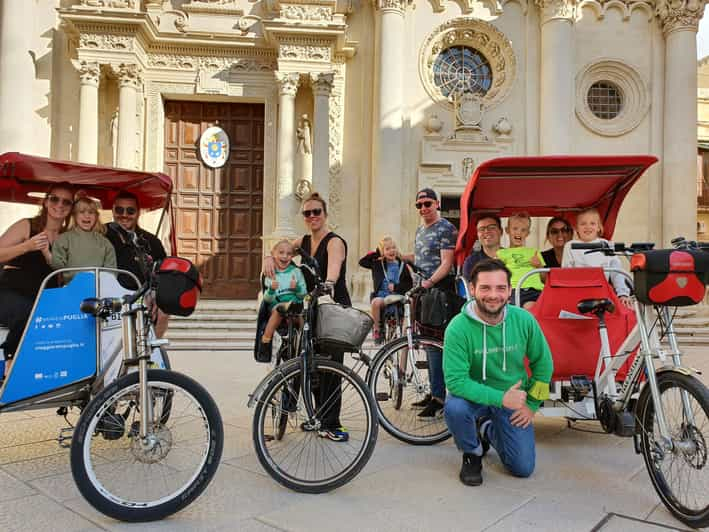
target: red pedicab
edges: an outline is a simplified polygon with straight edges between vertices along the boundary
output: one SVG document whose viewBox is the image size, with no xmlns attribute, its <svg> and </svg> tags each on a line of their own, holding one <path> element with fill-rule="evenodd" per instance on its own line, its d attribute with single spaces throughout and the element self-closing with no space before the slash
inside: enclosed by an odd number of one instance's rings
<svg viewBox="0 0 709 532">
<path fill-rule="evenodd" d="M 616 245 L 604 248 L 599 244 L 573 244 L 573 248 L 613 255 L 631 256 L 632 275 L 615 269 L 635 285 L 635 311 L 621 305 L 602 268 L 539 268 L 520 278 L 519 287 L 530 274 L 546 273 L 545 286 L 531 313 L 536 317 L 550 345 L 555 365 L 549 398 L 539 410 L 545 415 L 598 420 L 606 432 L 634 438 L 636 452 L 642 453 L 650 478 L 661 500 L 676 517 L 687 525 L 698 527 L 709 525 L 709 467 L 707 463 L 709 435 L 709 391 L 689 367 L 683 367 L 669 308 L 702 302 L 709 264 L 708 255 L 698 245 L 680 239 L 676 249 L 652 250 L 652 244 Z M 559 156 L 499 158 L 485 162 L 476 169 L 461 199 L 461 226 L 456 251 L 456 263 L 461 267 L 477 239 L 476 221 L 487 213 L 505 217 L 523 210 L 534 216 L 562 216 L 573 224 L 580 209 L 594 207 L 600 212 L 606 240 L 612 238 L 620 205 L 638 178 L 658 160 L 654 156 L 635 155 L 631 156 Z"/>
<path fill-rule="evenodd" d="M 203 387 L 185 375 L 159 368 L 170 368 L 163 350 L 168 341 L 156 338 L 142 296 L 154 292 L 159 307 L 166 287 L 174 285 L 166 277 L 188 277 L 185 267 L 190 262 L 171 256 L 147 273 L 144 285 L 129 271 L 104 268 L 69 268 L 53 271 L 43 281 L 5 381 L 0 384 L 0 412 L 53 407 L 63 414 L 73 407 L 82 411 L 71 438 L 71 469 L 79 490 L 96 509 L 114 518 L 129 521 L 146 521 L 164 518 L 190 504 L 208 485 L 217 469 L 223 445 L 223 427 L 217 406 Z M 172 180 L 164 174 L 133 171 L 49 159 L 17 153 L 0 154 L 0 201 L 37 205 L 51 184 L 69 183 L 110 210 L 116 195 L 123 190 L 136 194 L 141 207 L 147 210 L 163 209 L 163 220 L 169 209 Z M 75 274 L 66 285 L 50 289 L 48 282 L 65 272 Z M 119 274 L 130 277 L 139 288 L 135 291 L 123 289 L 115 277 Z M 192 282 L 194 294 L 185 293 L 182 301 L 196 302 L 197 289 Z M 162 306 L 168 314 L 180 311 Z"/>
</svg>

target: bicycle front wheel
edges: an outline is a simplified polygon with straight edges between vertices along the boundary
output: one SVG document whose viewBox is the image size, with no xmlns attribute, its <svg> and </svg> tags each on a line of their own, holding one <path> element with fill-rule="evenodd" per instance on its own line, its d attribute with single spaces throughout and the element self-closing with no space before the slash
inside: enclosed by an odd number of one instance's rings
<svg viewBox="0 0 709 532">
<path fill-rule="evenodd" d="M 669 450 L 663 445 L 652 396 L 647 385 L 638 401 L 637 408 L 642 452 L 646 466 L 654 487 L 668 510 L 683 523 L 694 528 L 709 526 L 709 470 L 708 455 L 709 433 L 709 390 L 696 378 L 676 371 L 662 372 L 657 376 L 662 408 L 667 423 L 672 445 Z"/>
<path fill-rule="evenodd" d="M 395 438 L 413 445 L 432 445 L 448 439 L 450 434 L 442 413 L 433 417 L 420 417 L 421 410 L 411 405 L 424 399 L 430 392 L 428 370 L 427 351 L 443 349 L 442 341 L 431 337 L 414 336 L 410 357 L 407 338 L 403 337 L 386 346 L 380 351 L 372 362 L 369 378 L 369 385 L 375 398 L 380 425 Z"/>
<path fill-rule="evenodd" d="M 371 456 L 376 442 L 378 427 L 374 401 L 369 390 L 360 377 L 344 365 L 329 360 L 315 359 L 311 376 L 313 388 L 314 402 L 316 408 L 314 420 L 309 420 L 300 386 L 302 369 L 300 364 L 293 365 L 275 373 L 258 400 L 253 418 L 253 441 L 259 461 L 270 476 L 283 485 L 298 492 L 319 493 L 330 491 L 347 483 L 359 473 Z M 334 414 L 346 431 L 339 441 L 333 441 L 319 424 L 325 419 L 332 418 Z M 328 396 L 324 398 L 320 384 L 327 382 L 339 382 Z M 334 411 L 339 403 L 339 416 Z"/>
<path fill-rule="evenodd" d="M 197 498 L 213 478 L 220 460 L 223 446 L 223 427 L 221 417 L 214 401 L 203 387 L 187 376 L 172 371 L 149 370 L 146 376 L 153 422 L 145 439 L 140 437 L 141 421 L 140 385 L 137 372 L 128 374 L 107 387 L 92 400 L 82 414 L 74 432 L 71 450 L 72 473 L 79 490 L 89 503 L 104 514 L 122 521 L 141 522 L 162 519 L 184 508 Z"/>
</svg>

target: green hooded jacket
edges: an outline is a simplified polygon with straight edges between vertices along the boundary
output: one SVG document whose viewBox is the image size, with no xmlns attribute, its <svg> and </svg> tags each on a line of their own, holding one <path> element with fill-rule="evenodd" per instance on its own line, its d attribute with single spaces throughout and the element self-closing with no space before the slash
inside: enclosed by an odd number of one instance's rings
<svg viewBox="0 0 709 532">
<path fill-rule="evenodd" d="M 503 320 L 496 325 L 489 325 L 477 316 L 475 302 L 471 301 L 464 306 L 460 314 L 453 319 L 446 329 L 444 342 L 443 363 L 446 387 L 451 394 L 479 404 L 501 407 L 504 393 L 521 379 L 521 389 L 527 392 L 527 404 L 532 411 L 536 411 L 549 394 L 549 384 L 553 371 L 553 362 L 548 344 L 534 317 L 527 311 L 511 305 L 505 306 Z M 529 362 L 531 377 L 526 374 L 525 357 Z"/>
</svg>

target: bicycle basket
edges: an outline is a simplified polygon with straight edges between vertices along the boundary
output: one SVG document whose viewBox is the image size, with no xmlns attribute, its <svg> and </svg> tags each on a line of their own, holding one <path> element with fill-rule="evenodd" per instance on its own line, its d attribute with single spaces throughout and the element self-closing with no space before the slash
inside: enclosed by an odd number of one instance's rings
<svg viewBox="0 0 709 532">
<path fill-rule="evenodd" d="M 346 307 L 333 302 L 323 302 L 318 304 L 315 336 L 317 344 L 325 349 L 331 348 L 354 352 L 359 351 L 365 339 L 373 325 L 373 320 L 368 314 L 352 307 Z"/>
<path fill-rule="evenodd" d="M 167 257 L 160 264 L 157 274 L 156 304 L 164 313 L 172 315 L 187 316 L 191 315 L 195 308 L 201 292 L 202 284 L 202 279 L 197 269 L 189 260 L 178 257 Z"/>
<path fill-rule="evenodd" d="M 652 305 L 683 306 L 698 304 L 704 299 L 706 279 L 709 269 L 709 253 L 696 250 L 674 250 L 668 249 L 647 251 L 634 254 L 631 260 L 631 270 L 633 271 L 636 296 L 641 303 Z"/>
</svg>

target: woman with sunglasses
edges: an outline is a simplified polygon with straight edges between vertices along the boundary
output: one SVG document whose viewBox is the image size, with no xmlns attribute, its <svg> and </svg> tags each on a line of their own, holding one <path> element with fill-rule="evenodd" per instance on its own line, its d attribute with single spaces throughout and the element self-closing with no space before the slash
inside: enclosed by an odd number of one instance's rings
<svg viewBox="0 0 709 532">
<path fill-rule="evenodd" d="M 570 224 L 564 218 L 558 217 L 552 217 L 547 224 L 546 238 L 553 247 L 541 253 L 545 263 L 546 267 L 561 267 L 564 245 L 573 237 L 573 231 Z"/>
<path fill-rule="evenodd" d="M 326 283 L 332 284 L 334 301 L 346 306 L 352 306 L 346 283 L 347 244 L 343 238 L 330 230 L 327 224 L 327 206 L 325 201 L 319 194 L 314 192 L 307 197 L 303 203 L 301 211 L 309 233 L 295 240 L 293 244 L 316 259 L 321 272 L 325 275 Z M 340 423 L 340 400 L 336 399 L 323 420 L 318 436 L 339 442 L 346 442 L 350 436 Z M 340 395 L 332 393 L 340 386 L 340 378 L 324 374 L 320 381 L 320 399 Z M 273 278 L 275 274 L 274 259 L 269 255 L 264 258 L 263 273 L 267 276 Z M 344 351 L 328 353 L 336 362 L 344 363 Z M 309 289 L 312 287 L 312 280 L 305 274 Z"/>
<path fill-rule="evenodd" d="M 61 183 L 52 186 L 46 194 L 39 213 L 33 218 L 21 219 L 10 226 L 0 238 L 0 262 L 4 265 L 0 273 L 0 323 L 10 330 L 2 346 L 5 360 L 10 360 L 14 355 L 41 284 L 45 277 L 52 272 L 50 250 L 53 243 L 61 233 L 66 230 L 70 220 L 73 204 L 73 189 L 69 183 Z M 56 279 L 46 286 L 56 287 Z M 0 370 L 0 381 L 4 375 Z"/>
</svg>

